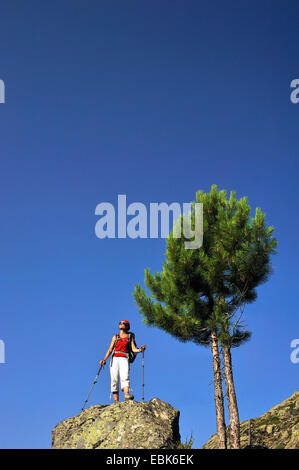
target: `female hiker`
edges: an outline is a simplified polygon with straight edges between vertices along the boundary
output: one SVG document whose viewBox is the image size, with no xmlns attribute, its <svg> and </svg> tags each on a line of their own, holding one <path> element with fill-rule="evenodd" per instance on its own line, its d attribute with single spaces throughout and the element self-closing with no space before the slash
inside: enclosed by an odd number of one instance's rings
<svg viewBox="0 0 299 470">
<path fill-rule="evenodd" d="M 134 333 L 129 332 L 130 324 L 127 320 L 124 320 L 119 323 L 119 334 L 114 335 L 109 348 L 104 359 L 100 361 L 100 365 L 105 365 L 107 360 L 112 352 L 112 356 L 110 365 L 111 385 L 111 390 L 115 402 L 119 401 L 119 377 L 121 384 L 121 389 L 124 393 L 124 400 L 130 400 L 134 399 L 134 396 L 130 394 L 130 382 L 129 378 L 130 358 L 131 353 L 138 353 L 145 350 L 145 344 L 138 349 L 135 342 Z"/>
</svg>

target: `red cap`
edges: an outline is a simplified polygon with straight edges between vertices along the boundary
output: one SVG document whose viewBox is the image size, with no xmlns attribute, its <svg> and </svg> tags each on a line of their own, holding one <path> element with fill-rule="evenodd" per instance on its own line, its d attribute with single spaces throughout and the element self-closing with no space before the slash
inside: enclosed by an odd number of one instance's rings
<svg viewBox="0 0 299 470">
<path fill-rule="evenodd" d="M 129 328 L 130 330 L 130 325 L 129 321 L 125 320 L 121 320 L 121 322 L 125 323 L 128 330 Z"/>
</svg>

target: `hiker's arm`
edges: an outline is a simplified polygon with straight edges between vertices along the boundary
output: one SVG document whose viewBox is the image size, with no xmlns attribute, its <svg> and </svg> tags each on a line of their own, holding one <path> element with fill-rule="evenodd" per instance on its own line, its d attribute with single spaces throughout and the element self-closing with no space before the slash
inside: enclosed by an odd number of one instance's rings
<svg viewBox="0 0 299 470">
<path fill-rule="evenodd" d="M 139 348 L 137 348 L 134 338 L 135 337 L 132 337 L 131 346 L 131 348 L 134 353 L 138 353 L 141 352 L 146 349 L 144 345 Z"/>
<path fill-rule="evenodd" d="M 111 343 L 107 352 L 103 360 L 100 361 L 101 366 L 102 365 L 105 365 L 106 361 L 109 357 L 113 350 L 114 344 L 116 339 L 115 335 L 112 339 Z"/>
</svg>

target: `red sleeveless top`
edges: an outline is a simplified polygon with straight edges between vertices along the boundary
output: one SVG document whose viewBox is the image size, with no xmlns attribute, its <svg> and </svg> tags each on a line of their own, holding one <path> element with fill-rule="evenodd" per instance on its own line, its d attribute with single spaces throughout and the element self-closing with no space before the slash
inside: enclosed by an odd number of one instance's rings
<svg viewBox="0 0 299 470">
<path fill-rule="evenodd" d="M 125 353 L 129 354 L 129 344 L 127 340 L 128 336 L 128 335 L 124 338 L 119 338 L 116 344 L 115 349 L 114 356 L 117 357 L 127 357 Z"/>
</svg>

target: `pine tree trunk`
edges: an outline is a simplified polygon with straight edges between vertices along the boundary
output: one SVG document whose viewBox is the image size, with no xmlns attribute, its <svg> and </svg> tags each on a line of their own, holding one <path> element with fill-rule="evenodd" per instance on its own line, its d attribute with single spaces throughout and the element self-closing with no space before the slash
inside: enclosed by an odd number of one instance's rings
<svg viewBox="0 0 299 470">
<path fill-rule="evenodd" d="M 230 346 L 224 346 L 224 359 L 225 375 L 226 387 L 228 403 L 230 421 L 229 422 L 229 447 L 232 449 L 240 449 L 240 429 L 239 416 L 236 396 L 233 378 L 232 365 Z"/>
<path fill-rule="evenodd" d="M 213 358 L 214 389 L 214 395 L 216 411 L 216 417 L 218 440 L 218 447 L 221 449 L 226 449 L 227 445 L 226 440 L 226 429 L 225 425 L 224 404 L 222 388 L 221 371 L 221 365 L 219 352 L 218 345 L 217 336 L 215 332 L 211 332 L 211 346 Z"/>
</svg>

